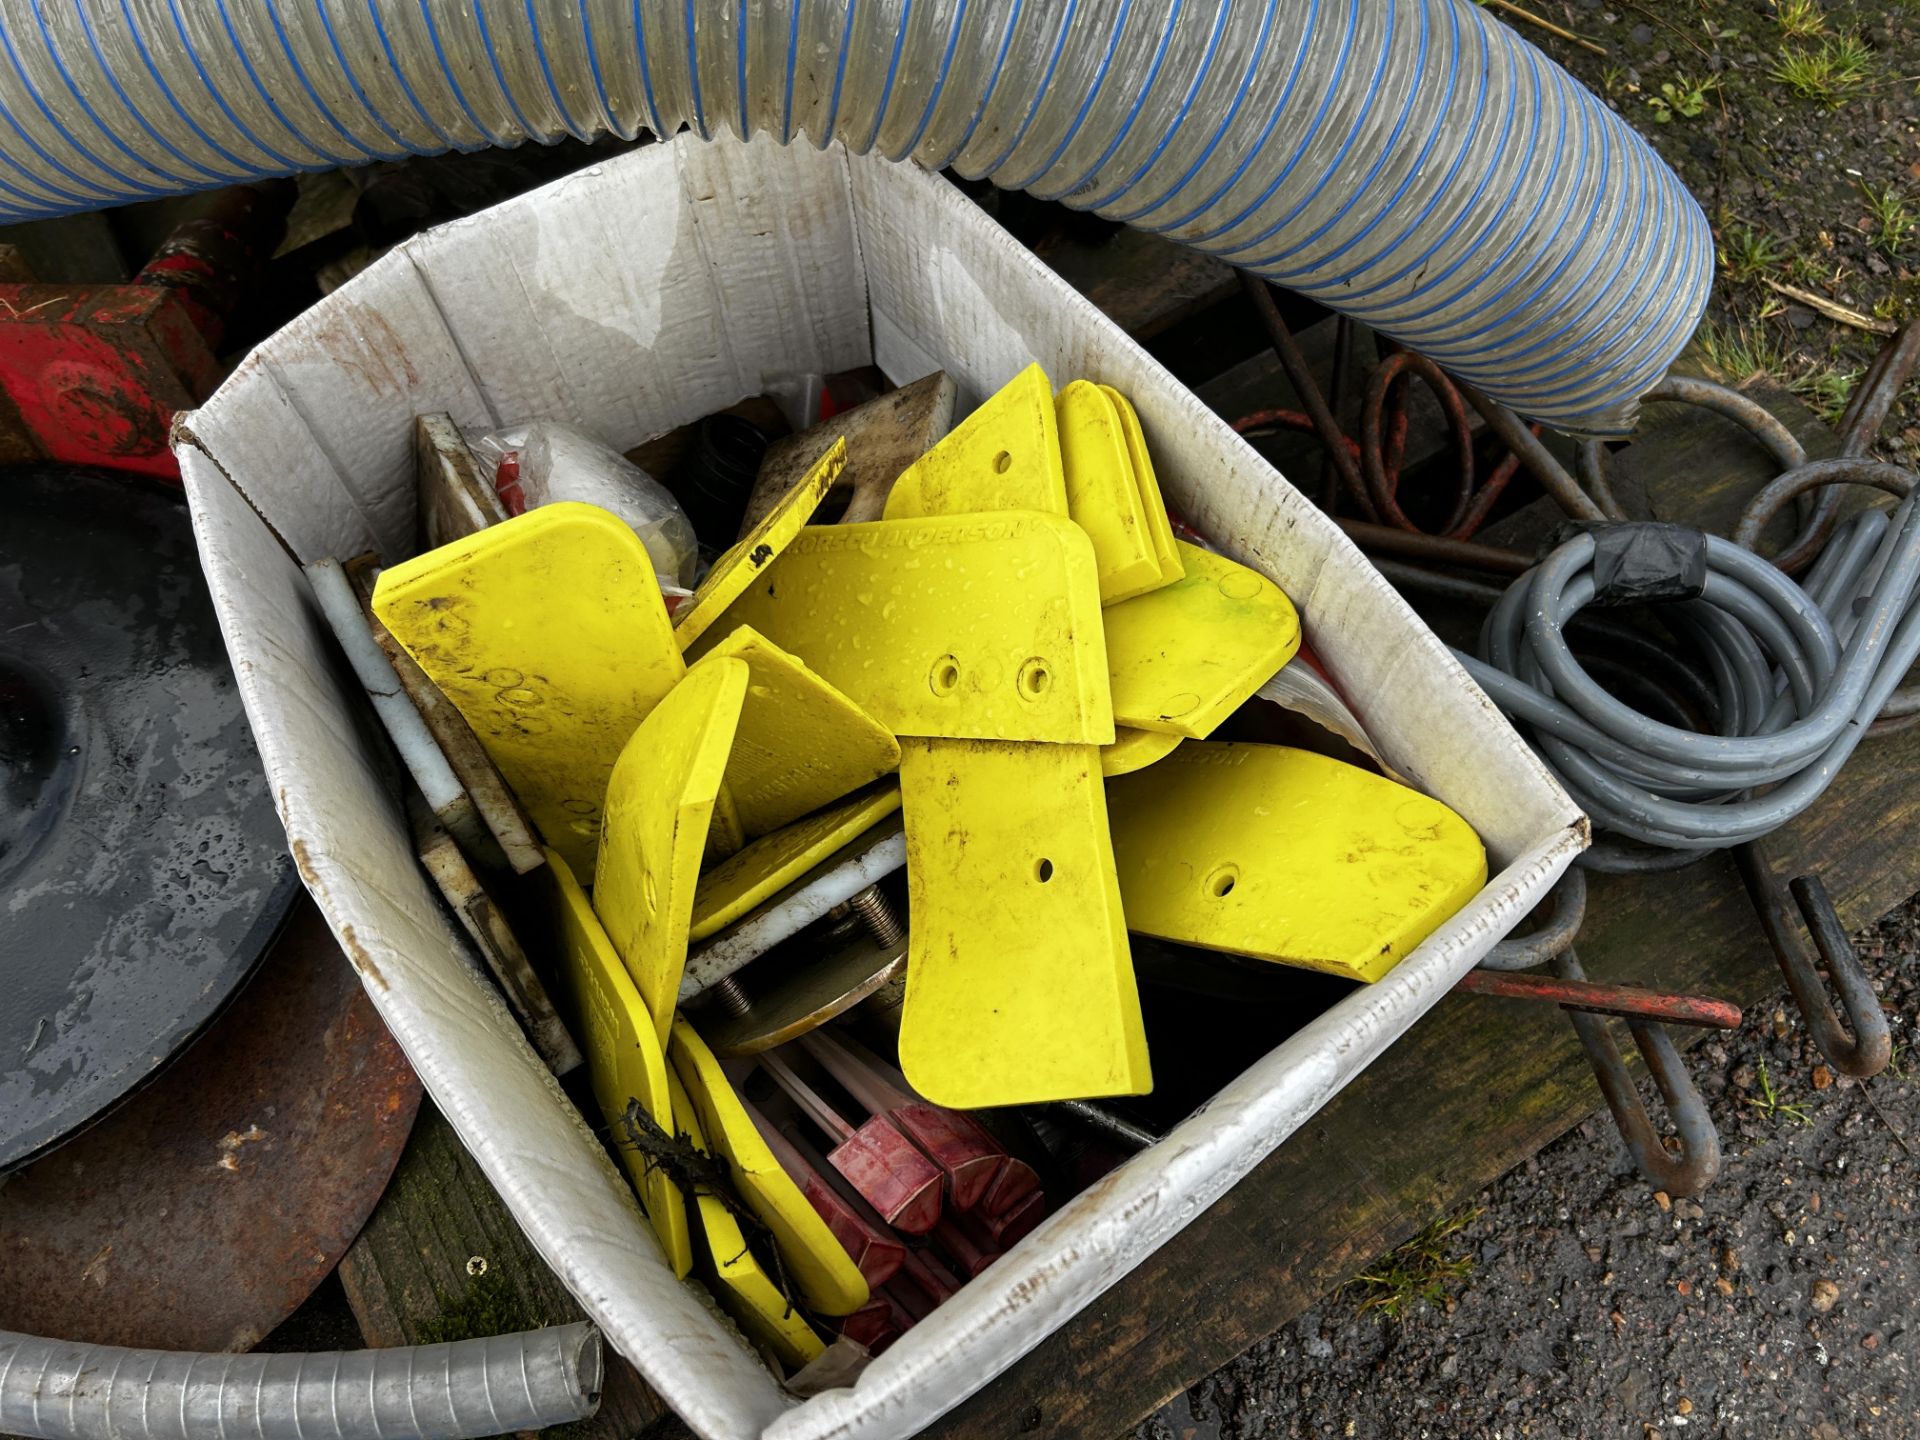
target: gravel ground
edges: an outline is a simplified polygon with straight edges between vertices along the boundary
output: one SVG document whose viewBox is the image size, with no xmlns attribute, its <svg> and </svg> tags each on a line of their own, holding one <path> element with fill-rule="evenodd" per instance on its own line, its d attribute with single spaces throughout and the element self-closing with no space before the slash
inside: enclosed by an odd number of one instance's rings
<svg viewBox="0 0 1920 1440">
<path fill-rule="evenodd" d="M 1647 1437 L 1904 1437 L 1920 1435 L 1920 1318 L 1911 1299 L 1920 1288 L 1920 1065 L 1905 1047 L 1920 1019 L 1920 896 L 1856 941 L 1896 1028 L 1895 1072 L 1859 1084 L 1826 1071 L 1788 1002 L 1753 1008 L 1742 1030 L 1694 1049 L 1687 1058 L 1720 1130 L 1725 1160 L 1721 1178 L 1698 1202 L 1651 1194 L 1633 1169 L 1604 1111 L 1479 1195 L 1467 1225 L 1432 1248 L 1435 1257 L 1471 1266 L 1464 1278 L 1442 1282 L 1437 1303 L 1414 1302 L 1396 1321 L 1382 1313 L 1379 1288 L 1356 1284 L 1321 1302 L 1140 1426 L 1137 1440 L 1250 1440 L 1254 1437 Z"/>
</svg>

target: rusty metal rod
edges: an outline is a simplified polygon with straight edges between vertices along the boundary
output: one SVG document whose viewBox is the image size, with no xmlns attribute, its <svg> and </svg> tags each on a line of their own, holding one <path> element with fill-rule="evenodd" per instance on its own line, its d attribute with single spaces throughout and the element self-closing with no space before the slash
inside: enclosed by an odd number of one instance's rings
<svg viewBox="0 0 1920 1440">
<path fill-rule="evenodd" d="M 1662 992 L 1636 986 L 1557 978 L 1552 976 L 1482 970 L 1469 971 L 1454 987 L 1456 991 L 1488 996 L 1544 1002 L 1589 1013 L 1722 1030 L 1737 1028 L 1743 1016 L 1739 1005 L 1706 996 Z"/>
</svg>

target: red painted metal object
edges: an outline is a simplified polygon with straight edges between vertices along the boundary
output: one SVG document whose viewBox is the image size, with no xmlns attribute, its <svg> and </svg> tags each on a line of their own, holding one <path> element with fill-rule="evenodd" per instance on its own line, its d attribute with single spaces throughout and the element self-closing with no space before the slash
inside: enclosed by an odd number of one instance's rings
<svg viewBox="0 0 1920 1440">
<path fill-rule="evenodd" d="M 1665 993 L 1629 985 L 1610 984 L 1545 975 L 1476 969 L 1468 972 L 1455 986 L 1456 991 L 1497 997 L 1541 1001 L 1583 1012 L 1715 1029 L 1735 1029 L 1743 1016 L 1738 1005 L 1711 997 Z"/>
<path fill-rule="evenodd" d="M 93 285 L 0 284 L 0 446 L 8 460 L 42 459 L 110 467 L 178 482 L 179 470 L 167 444 L 173 414 L 202 402 L 222 378 L 218 355 L 227 319 L 280 234 L 294 194 L 288 181 L 223 191 L 209 212 L 180 226 L 130 283 Z"/>
</svg>

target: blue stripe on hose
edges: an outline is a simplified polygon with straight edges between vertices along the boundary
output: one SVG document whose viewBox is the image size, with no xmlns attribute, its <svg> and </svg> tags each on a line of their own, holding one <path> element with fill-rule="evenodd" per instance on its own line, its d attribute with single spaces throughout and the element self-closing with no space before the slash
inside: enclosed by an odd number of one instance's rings
<svg viewBox="0 0 1920 1440">
<path fill-rule="evenodd" d="M 366 91 L 355 74 L 336 32 L 325 3 L 316 3 L 314 7 L 343 74 L 362 108 L 377 127 L 404 151 L 418 154 L 434 152 L 414 145 L 398 133 L 370 100 Z"/>
<path fill-rule="evenodd" d="M 1073 181 L 1047 192 L 1033 191 L 1038 199 L 1053 201 L 1077 193 L 1101 171 L 1130 132 L 1161 73 L 1182 13 L 1184 0 L 1172 0 L 1168 10 L 1168 18 L 1143 80 L 1139 85 L 1131 107 L 1099 156 Z M 1169 134 L 1185 121 L 1194 91 L 1190 88 L 1177 109 Z M 1210 46 L 1196 72 L 1193 84 L 1197 86 L 1207 73 L 1212 57 Z M 1214 32 L 1216 39 L 1225 22 L 1229 6 L 1217 5 Z"/>
<path fill-rule="evenodd" d="M 649 127 L 657 138 L 664 140 L 669 136 L 660 119 L 656 104 L 650 69 L 649 53 L 645 36 L 645 23 L 642 8 L 642 0 L 633 0 L 632 11 L 637 56 L 640 68 L 643 95 L 648 117 Z"/>
<path fill-rule="evenodd" d="M 580 127 L 562 97 L 553 74 L 550 57 L 536 10 L 535 0 L 523 0 L 524 11 L 530 27 L 532 45 L 549 99 L 565 130 L 575 138 L 590 143 L 596 136 L 596 131 Z"/>
<path fill-rule="evenodd" d="M 695 0 L 684 0 L 683 13 L 691 104 L 693 108 L 692 124 L 696 134 L 703 140 L 711 140 L 712 136 L 705 117 L 700 83 Z"/>
<path fill-rule="evenodd" d="M 847 0 L 841 43 L 830 100 L 829 112 L 822 144 L 828 143 L 837 136 L 842 90 L 846 72 L 858 5 L 858 0 Z"/>
<path fill-rule="evenodd" d="M 67 91 L 99 132 L 117 149 L 137 166 L 162 180 L 170 187 L 191 187 L 191 179 L 161 169 L 154 161 L 134 150 L 100 116 L 77 83 L 58 47 L 45 18 L 42 0 L 31 0 L 34 18 L 42 40 L 45 54 L 56 70 Z M 91 44 L 94 57 L 116 94 L 125 104 L 125 94 L 101 56 L 85 6 L 77 6 L 76 10 L 86 37 Z M 208 179 L 219 180 L 218 176 L 188 162 L 190 167 Z"/>
<path fill-rule="evenodd" d="M 484 147 L 485 141 L 459 141 L 438 123 L 419 98 L 398 59 L 380 12 L 379 0 L 365 0 L 365 7 L 391 71 L 407 100 L 422 123 L 451 148 L 470 151 Z"/>
<path fill-rule="evenodd" d="M 367 156 L 342 156 L 320 146 L 290 123 L 267 92 L 239 38 L 225 0 L 215 0 L 216 13 L 235 56 L 256 92 L 266 103 L 271 113 L 292 140 L 312 150 L 331 166 L 342 167 L 362 163 Z M 221 93 L 213 87 L 211 79 L 187 35 L 178 0 L 169 0 L 169 5 L 189 54 L 223 112 L 257 145 L 267 149 L 242 122 Z M 285 158 L 270 150 L 278 158 Z"/>
<path fill-rule="evenodd" d="M 1212 137 L 1171 188 L 1138 213 L 1145 213 L 1168 203 L 1210 159 L 1218 145 L 1233 126 L 1252 89 L 1252 84 L 1273 28 L 1276 0 L 1268 0 L 1254 44 L 1249 48 L 1248 61 L 1232 99 Z M 1219 6 L 1214 31 L 1200 66 L 1174 118 L 1150 152 L 1118 188 L 1085 203 L 1085 208 L 1099 213 L 1129 193 L 1150 172 L 1175 135 L 1184 127 L 1201 85 L 1210 74 L 1228 11 Z"/>
<path fill-rule="evenodd" d="M 901 14 L 896 26 L 894 41 L 873 125 L 865 143 L 857 148 L 856 153 L 864 154 L 872 150 L 877 143 L 889 109 L 898 73 L 900 60 L 910 21 L 912 0 L 901 0 Z"/>
<path fill-rule="evenodd" d="M 965 22 L 968 0 L 958 0 L 954 19 L 950 27 L 947 42 L 931 93 L 920 120 L 912 135 L 903 147 L 885 158 L 897 162 L 907 159 L 919 145 L 933 118 L 951 69 L 953 59 Z"/>
<path fill-rule="evenodd" d="M 736 83 L 738 106 L 738 135 L 743 140 L 749 137 L 752 132 L 747 103 L 748 85 L 748 52 L 745 8 L 747 0 L 743 0 L 735 10 L 736 48 Z"/>
<path fill-rule="evenodd" d="M 598 54 L 597 38 L 591 21 L 592 0 L 580 0 L 579 9 L 583 47 L 587 57 L 590 77 L 594 88 L 596 104 L 607 129 L 625 140 L 633 140 L 638 128 L 623 124 L 615 110 L 605 85 Z"/>
<path fill-rule="evenodd" d="M 1425 266 L 1451 240 L 1467 220 L 1479 212 L 1479 201 L 1497 173 L 1497 166 L 1487 168 L 1464 204 L 1460 205 L 1452 221 L 1423 250 L 1404 261 L 1400 268 L 1370 285 L 1357 288 L 1343 280 L 1342 305 L 1355 304 L 1380 292 Z M 1481 83 L 1472 124 L 1463 128 L 1459 153 L 1420 215 L 1423 223 L 1442 198 L 1451 196 L 1455 179 L 1473 152 L 1473 147 L 1491 90 L 1489 67 L 1483 63 L 1477 68 Z M 1493 153 L 1504 152 L 1518 109 L 1518 94 L 1509 86 L 1507 106 Z M 1442 283 L 1465 256 L 1452 267 L 1402 297 L 1400 304 L 1417 297 L 1433 285 Z M 1390 250 L 1370 263 L 1377 265 L 1396 253 Z"/>
<path fill-rule="evenodd" d="M 499 91 L 510 112 L 526 138 L 542 139 L 541 133 L 525 115 L 508 85 L 492 40 L 491 30 L 486 21 L 485 0 L 471 0 L 473 13 L 480 41 Z"/>
<path fill-rule="evenodd" d="M 1225 223 L 1186 239 L 1186 243 L 1201 246 L 1231 231 L 1261 209 L 1291 176 L 1317 135 L 1337 95 L 1335 87 L 1329 84 L 1314 117 L 1304 130 L 1295 149 L 1279 172 L 1253 201 Z M 1344 73 L 1348 58 L 1352 52 L 1358 21 L 1359 7 L 1365 0 L 1348 0 L 1348 19 L 1333 72 Z"/>
<path fill-rule="evenodd" d="M 130 12 L 130 0 L 121 0 L 121 7 L 128 31 L 149 73 L 180 117 L 193 133 L 217 153 L 249 174 L 262 176 L 274 173 L 242 159 L 218 143 L 184 106 L 167 83 L 153 59 L 143 31 Z M 182 51 L 194 64 L 198 75 L 210 96 L 232 120 L 232 113 L 209 79 L 190 40 L 186 36 L 176 7 L 173 13 L 176 27 L 180 32 Z M 289 168 L 305 168 L 260 143 L 245 127 L 236 122 L 236 127 L 244 138 L 275 161 Z"/>
<path fill-rule="evenodd" d="M 1524 272 L 1507 280 L 1499 289 L 1443 328 L 1445 343 L 1437 343 L 1428 350 L 1430 357 L 1448 363 L 1442 356 L 1466 366 L 1486 348 L 1471 349 L 1458 342 L 1478 340 L 1495 330 L 1514 313 L 1525 308 L 1547 287 L 1556 283 L 1578 252 L 1578 245 L 1568 246 L 1558 263 L 1522 299 L 1493 314 L 1477 329 L 1466 329 L 1469 322 L 1492 311 L 1530 277 Z M 1567 187 L 1566 207 L 1546 232 L 1544 243 L 1538 247 L 1542 253 L 1551 254 L 1574 217 L 1581 198 L 1581 185 L 1577 182 Z M 1569 168 L 1574 176 L 1589 174 L 1589 153 L 1592 143 L 1593 115 L 1583 107 L 1576 107 L 1580 122 L 1580 142 L 1578 160 Z M 1610 148 L 1604 150 L 1596 190 L 1603 191 L 1610 168 Z M 1434 331 L 1413 332 L 1404 330 L 1395 332 L 1404 338 L 1417 334 L 1423 340 Z M 1533 234 L 1531 223 L 1519 233 Z"/>
<path fill-rule="evenodd" d="M 1057 162 L 1083 127 L 1104 86 L 1131 10 L 1132 0 L 1121 0 L 1120 11 L 1109 37 L 1107 48 L 1088 87 L 1087 93 L 1067 130 L 1046 160 L 1026 178 L 1017 182 L 995 181 L 1010 188 L 1025 190 L 1050 170 Z"/>
<path fill-rule="evenodd" d="M 285 56 L 292 68 L 296 79 L 322 117 L 341 139 L 370 159 L 397 159 L 407 154 L 405 150 L 382 152 L 363 142 L 344 125 L 322 98 L 300 64 L 281 17 L 277 0 L 261 0 Z M 277 105 L 261 86 L 261 93 L 275 113 L 286 123 Z M 227 11 L 227 0 L 218 0 L 223 16 Z M 243 55 L 249 74 L 254 69 Z M 300 134 L 290 123 L 288 128 Z"/>
<path fill-rule="evenodd" d="M 1008 20 L 1003 32 L 1000 45 L 993 67 L 975 110 L 964 131 L 950 151 L 938 164 L 928 167 L 937 171 L 943 170 L 956 163 L 971 142 L 994 99 L 1021 15 L 1022 0 L 1012 0 Z"/>
<path fill-rule="evenodd" d="M 1196 206 L 1174 220 L 1141 226 L 1153 233 L 1166 233 L 1184 227 L 1207 213 L 1237 185 L 1257 158 L 1264 154 L 1267 143 L 1283 117 L 1304 72 L 1321 0 L 1308 0 L 1308 10 L 1289 74 L 1262 130 L 1235 168 L 1217 188 Z M 1204 154 L 1169 194 L 1137 210 L 1108 217 L 1122 223 L 1137 223 L 1144 217 L 1162 208 L 1194 178 L 1206 156 Z M 1206 153 L 1223 140 L 1225 133 L 1224 127 Z"/>
<path fill-rule="evenodd" d="M 797 73 L 797 56 L 800 15 L 802 0 L 788 0 L 789 10 L 786 85 L 779 138 L 782 145 L 791 143 L 794 135 L 793 115 Z"/>
<path fill-rule="evenodd" d="M 1034 122 L 1043 101 L 1050 89 L 1078 6 L 1078 0 L 1066 0 L 1066 8 L 1047 66 L 1040 83 L 1036 86 L 1023 121 L 1011 140 L 994 161 L 983 168 L 982 174 L 996 177 L 993 183 L 1000 184 L 996 173 L 1020 146 Z"/>
<path fill-rule="evenodd" d="M 1285 259 L 1314 242 L 1353 208 L 1360 195 L 1369 195 L 1378 166 L 1340 211 L 1313 235 L 1262 262 L 1262 274 L 1284 285 L 1296 277 L 1326 270 L 1356 246 L 1369 238 L 1384 219 L 1400 218 L 1400 204 L 1411 186 L 1426 173 L 1426 166 L 1447 125 L 1460 70 L 1460 35 L 1457 10 L 1451 5 L 1444 6 L 1453 20 L 1451 57 L 1453 63 L 1447 67 L 1445 86 L 1435 124 L 1394 192 L 1383 201 L 1374 200 L 1374 216 L 1332 250 L 1291 271 L 1267 271 L 1266 265 Z M 1441 190 L 1436 186 L 1419 214 L 1403 220 L 1399 231 L 1380 253 L 1393 255 L 1424 221 L 1438 200 Z M 1425 17 L 1429 10 L 1423 9 L 1420 55 L 1423 63 L 1428 45 Z M 1393 152 L 1400 132 L 1397 128 L 1382 157 L 1382 164 Z M 1332 276 L 1332 282 L 1345 286 L 1351 275 Z M 1410 96 L 1408 116 L 1413 108 Z"/>
<path fill-rule="evenodd" d="M 1499 255 L 1480 267 L 1478 276 L 1456 295 L 1441 297 L 1423 311 L 1401 314 L 1402 301 L 1390 308 L 1392 333 L 1404 339 L 1413 333 L 1412 322 L 1424 320 L 1447 309 L 1497 271 L 1520 244 L 1531 236 L 1535 222 L 1551 196 L 1554 188 L 1550 184 L 1537 186 L 1533 207 L 1526 220 L 1517 227 Z M 1545 108 L 1535 52 L 1526 56 L 1536 81 L 1529 91 L 1532 99 L 1534 124 L 1528 136 L 1525 160 L 1511 167 L 1513 186 L 1508 202 L 1520 194 L 1536 173 L 1535 158 L 1538 153 Z M 1557 115 L 1558 127 L 1551 153 L 1557 158 L 1563 146 L 1567 128 L 1567 114 L 1563 111 Z M 1470 246 L 1446 273 L 1452 274 L 1478 255 Z M 1486 218 L 1491 230 L 1507 212 L 1504 207 Z M 1423 291 L 1435 288 L 1431 283 L 1422 287 Z"/>
<path fill-rule="evenodd" d="M 420 13 L 442 73 L 457 103 L 475 127 L 495 147 L 505 147 L 512 143 L 485 123 L 466 95 L 455 76 L 437 26 L 431 14 L 432 0 L 417 0 Z M 370 5 L 380 0 L 369 0 Z"/>
<path fill-rule="evenodd" d="M 1248 240 L 1215 251 L 1228 260 L 1258 246 L 1298 219 L 1343 170 L 1344 164 L 1367 127 L 1370 113 L 1389 72 L 1396 25 L 1397 6 L 1389 5 L 1383 8 L 1387 28 L 1380 41 L 1380 52 L 1364 101 L 1336 155 L 1318 179 L 1285 215 Z M 1336 218 L 1346 212 L 1359 196 L 1366 194 L 1374 178 L 1392 155 L 1393 147 L 1411 117 L 1417 91 L 1410 87 L 1388 144 L 1381 147 L 1369 171 L 1359 184 L 1349 186 L 1347 197 L 1336 213 Z M 1426 45 L 1425 10 L 1423 6 L 1418 53 L 1423 61 Z"/>
<path fill-rule="evenodd" d="M 215 183 L 224 183 L 232 178 L 197 162 L 180 150 L 157 129 L 134 102 L 106 57 L 87 6 L 82 5 L 75 8 L 97 65 L 128 113 L 154 141 L 183 164 Z M 161 84 L 162 93 L 178 112 L 179 106 L 165 86 Z M 248 174 L 263 175 L 270 173 L 253 167 L 245 167 Z M 239 163 L 235 157 L 225 156 L 233 163 Z M 128 0 L 122 0 L 123 9 Z"/>
</svg>

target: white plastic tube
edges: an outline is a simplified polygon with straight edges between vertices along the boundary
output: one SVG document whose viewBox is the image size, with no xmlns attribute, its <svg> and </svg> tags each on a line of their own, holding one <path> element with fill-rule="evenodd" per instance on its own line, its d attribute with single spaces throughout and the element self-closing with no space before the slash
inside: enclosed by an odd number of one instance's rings
<svg viewBox="0 0 1920 1440">
<path fill-rule="evenodd" d="M 1630 128 L 1542 54 L 1467 0 L 0 0 L 0 220 L 58 213 L 255 178 L 420 153 L 636 132 L 802 136 L 1025 189 L 1187 242 L 1357 317 L 1428 355 L 1520 412 L 1579 433 L 1618 433 L 1696 325 L 1712 281 L 1713 249 L 1705 218 L 1674 174 Z"/>
</svg>

